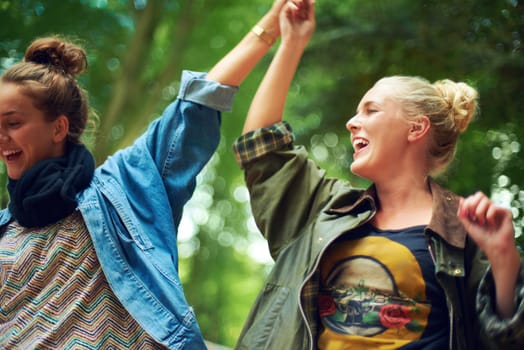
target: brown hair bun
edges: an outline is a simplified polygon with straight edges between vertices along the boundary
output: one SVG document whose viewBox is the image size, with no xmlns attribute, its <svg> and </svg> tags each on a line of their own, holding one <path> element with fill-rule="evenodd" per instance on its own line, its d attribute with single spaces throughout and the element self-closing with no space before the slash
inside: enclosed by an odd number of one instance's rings
<svg viewBox="0 0 524 350">
<path fill-rule="evenodd" d="M 58 37 L 39 38 L 32 42 L 30 46 L 26 49 L 24 60 L 27 62 L 31 62 L 48 66 L 51 69 L 55 69 L 69 75 L 75 76 L 84 72 L 87 68 L 87 59 L 84 50 L 75 44 L 66 41 Z"/>
</svg>

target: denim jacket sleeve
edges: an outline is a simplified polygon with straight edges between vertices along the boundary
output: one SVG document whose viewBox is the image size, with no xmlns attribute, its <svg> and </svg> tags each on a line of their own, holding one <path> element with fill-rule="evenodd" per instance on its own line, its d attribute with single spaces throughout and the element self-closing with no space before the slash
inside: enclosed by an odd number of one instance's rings
<svg viewBox="0 0 524 350">
<path fill-rule="evenodd" d="M 182 213 L 182 208 L 192 195 L 196 182 L 196 177 L 214 153 L 219 142 L 220 134 L 221 112 L 230 110 L 237 88 L 206 80 L 204 73 L 184 71 L 182 77 L 178 98 L 165 109 L 161 117 L 152 122 L 145 133 L 135 141 L 134 145 L 119 152 L 104 164 L 104 172 L 112 174 L 116 181 L 124 186 L 129 194 L 129 200 L 137 199 L 137 207 L 143 206 L 144 200 L 151 201 L 154 193 L 157 179 L 163 182 L 162 191 L 167 196 L 174 221 L 174 227 L 178 226 Z M 137 194 L 131 193 L 136 190 Z M 153 163 L 155 168 L 151 169 Z"/>
<path fill-rule="evenodd" d="M 501 348 L 508 349 L 522 349 L 524 345 L 524 263 L 521 263 L 521 267 L 517 283 L 514 302 L 516 311 L 512 318 L 503 320 L 497 316 L 494 293 L 495 287 L 493 276 L 490 269 L 488 269 L 482 280 L 478 289 L 477 300 L 477 309 L 482 324 L 488 336 L 492 342 Z"/>
<path fill-rule="evenodd" d="M 185 299 L 178 272 L 177 232 L 184 204 L 191 196 L 196 183 L 195 178 L 214 153 L 219 141 L 221 111 L 229 110 L 237 88 L 205 80 L 205 74 L 184 71 L 178 98 L 166 108 L 162 115 L 151 123 L 145 133 L 130 146 L 118 151 L 97 168 L 91 185 L 78 196 L 80 209 L 90 233 L 101 265 L 112 289 L 127 310 L 150 335 L 170 348 L 200 350 L 205 348 L 193 311 Z"/>
<path fill-rule="evenodd" d="M 196 176 L 206 164 L 218 146 L 220 135 L 221 112 L 230 110 L 237 88 L 222 85 L 205 79 L 205 74 L 188 71 L 184 71 L 177 101 L 168 107 L 164 114 L 175 113 L 175 118 L 160 118 L 151 125 L 143 140 L 147 145 L 163 179 L 177 223 L 181 214 L 183 206 L 192 195 L 195 185 Z"/>
</svg>

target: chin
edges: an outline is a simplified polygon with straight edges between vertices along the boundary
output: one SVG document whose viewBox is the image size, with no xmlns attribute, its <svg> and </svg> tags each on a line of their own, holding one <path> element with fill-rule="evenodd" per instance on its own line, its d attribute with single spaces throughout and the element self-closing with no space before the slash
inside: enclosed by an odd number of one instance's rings
<svg viewBox="0 0 524 350">
<path fill-rule="evenodd" d="M 352 164 L 351 163 L 350 169 L 351 173 L 361 178 L 363 178 L 372 181 L 372 176 L 369 175 L 365 168 L 365 167 Z"/>
<path fill-rule="evenodd" d="M 19 170 L 11 171 L 8 170 L 7 173 L 8 178 L 12 179 L 13 180 L 17 180 L 22 176 L 23 172 L 17 171 Z"/>
<path fill-rule="evenodd" d="M 354 162 L 350 165 L 350 171 L 354 174 L 358 176 L 361 176 L 361 167 L 359 167 L 359 165 Z"/>
</svg>

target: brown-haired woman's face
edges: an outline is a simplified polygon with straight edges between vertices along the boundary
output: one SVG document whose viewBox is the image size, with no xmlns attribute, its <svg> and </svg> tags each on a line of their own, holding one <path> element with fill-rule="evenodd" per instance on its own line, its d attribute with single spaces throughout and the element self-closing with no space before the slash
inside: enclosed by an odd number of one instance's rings
<svg viewBox="0 0 524 350">
<path fill-rule="evenodd" d="M 12 83 L 0 83 L 0 155 L 6 166 L 9 179 L 18 180 L 24 172 L 38 162 L 45 159 L 62 156 L 64 151 L 64 139 L 58 135 L 59 130 L 58 123 L 59 119 L 52 121 L 46 120 L 43 112 L 35 107 L 31 98 L 20 92 L 20 87 Z"/>
</svg>

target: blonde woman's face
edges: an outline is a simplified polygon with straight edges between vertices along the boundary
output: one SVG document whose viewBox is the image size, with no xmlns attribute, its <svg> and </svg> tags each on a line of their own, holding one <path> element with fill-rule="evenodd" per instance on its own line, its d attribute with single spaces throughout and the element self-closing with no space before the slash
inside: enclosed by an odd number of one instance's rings
<svg viewBox="0 0 524 350">
<path fill-rule="evenodd" d="M 43 112 L 35 107 L 31 98 L 21 93 L 19 88 L 16 84 L 8 83 L 0 83 L 0 156 L 6 166 L 8 176 L 14 180 L 18 180 L 24 172 L 39 161 L 49 158 L 62 156 L 63 150 L 63 142 L 56 139 L 56 121 L 51 122 L 45 119 Z"/>
<path fill-rule="evenodd" d="M 391 92 L 394 87 L 389 84 L 380 84 L 375 86 L 366 93 L 359 104 L 355 115 L 345 124 L 351 135 L 351 140 L 354 150 L 351 170 L 354 174 L 368 179 L 377 183 L 382 178 L 390 178 L 400 171 L 403 150 L 407 147 L 409 124 L 402 114 L 400 104 L 391 97 Z"/>
</svg>

